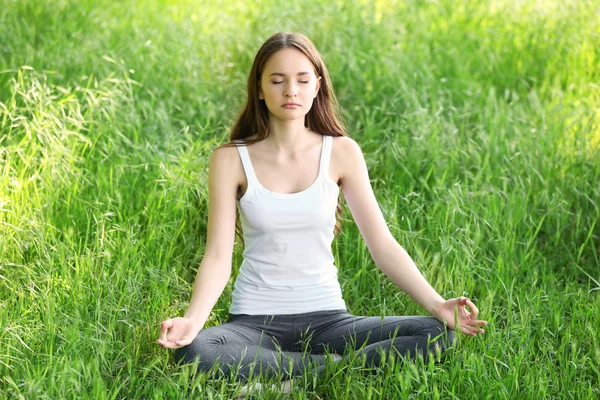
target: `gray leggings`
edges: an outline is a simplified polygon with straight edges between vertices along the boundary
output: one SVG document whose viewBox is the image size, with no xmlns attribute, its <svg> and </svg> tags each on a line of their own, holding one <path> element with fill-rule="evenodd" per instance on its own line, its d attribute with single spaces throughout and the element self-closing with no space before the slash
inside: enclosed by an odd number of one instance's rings
<svg viewBox="0 0 600 400">
<path fill-rule="evenodd" d="M 418 354 L 426 357 L 436 346 L 443 350 L 453 341 L 453 331 L 445 329 L 444 325 L 433 317 L 415 316 L 370 317 L 354 316 L 344 310 L 331 310 L 297 314 L 271 315 L 232 315 L 227 323 L 201 330 L 192 343 L 175 351 L 174 355 L 177 362 L 190 363 L 197 362 L 199 371 L 208 371 L 218 363 L 220 373 L 227 375 L 233 370 L 237 370 L 237 379 L 243 380 L 262 373 L 264 378 L 282 374 L 287 378 L 300 375 L 309 370 L 319 373 L 324 369 L 327 352 L 342 354 L 349 348 L 366 356 L 367 366 L 378 366 L 381 360 L 381 351 L 388 353 L 392 350 L 397 354 L 413 358 Z"/>
</svg>

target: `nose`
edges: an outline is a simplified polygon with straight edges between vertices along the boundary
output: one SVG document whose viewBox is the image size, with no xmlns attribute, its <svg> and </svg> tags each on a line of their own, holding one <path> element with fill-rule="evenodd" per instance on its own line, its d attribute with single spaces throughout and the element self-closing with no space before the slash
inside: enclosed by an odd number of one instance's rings
<svg viewBox="0 0 600 400">
<path fill-rule="evenodd" d="M 284 96 L 287 97 L 291 98 L 296 96 L 297 94 L 297 88 L 294 82 L 290 82 L 285 86 Z"/>
</svg>

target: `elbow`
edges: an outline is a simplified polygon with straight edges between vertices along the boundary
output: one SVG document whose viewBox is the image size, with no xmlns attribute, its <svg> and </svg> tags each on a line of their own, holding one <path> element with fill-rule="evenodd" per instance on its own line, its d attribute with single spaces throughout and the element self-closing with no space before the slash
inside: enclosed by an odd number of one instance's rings
<svg viewBox="0 0 600 400">
<path fill-rule="evenodd" d="M 232 255 L 225 256 L 221 256 L 208 254 L 205 254 L 201 262 L 199 269 L 207 269 L 220 272 L 225 274 L 229 277 L 232 271 Z"/>
</svg>

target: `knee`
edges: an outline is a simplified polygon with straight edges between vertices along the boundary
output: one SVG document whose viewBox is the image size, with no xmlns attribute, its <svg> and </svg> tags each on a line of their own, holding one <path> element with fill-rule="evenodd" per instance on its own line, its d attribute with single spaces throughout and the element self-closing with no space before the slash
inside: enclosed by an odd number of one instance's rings
<svg viewBox="0 0 600 400">
<path fill-rule="evenodd" d="M 175 350 L 173 356 L 177 364 L 197 364 L 198 370 L 204 372 L 208 371 L 217 363 L 222 352 L 222 348 L 227 342 L 225 337 L 221 335 L 206 335 L 201 331 L 195 339 L 188 345 Z"/>
<path fill-rule="evenodd" d="M 173 355 L 174 361 L 175 359 L 176 364 L 186 364 L 194 362 L 194 359 L 200 357 L 194 357 L 194 352 L 191 344 L 186 346 L 175 349 Z"/>
<path fill-rule="evenodd" d="M 447 328 L 442 322 L 432 317 L 424 328 L 424 332 L 428 337 L 429 342 L 429 346 L 431 350 L 438 348 L 442 351 L 446 350 L 447 348 L 451 346 L 454 339 L 454 331 Z"/>
<path fill-rule="evenodd" d="M 186 346 L 175 349 L 173 356 L 174 359 L 177 364 L 188 364 L 198 362 L 206 357 L 202 353 L 202 347 L 195 345 L 193 341 L 192 343 Z"/>
</svg>

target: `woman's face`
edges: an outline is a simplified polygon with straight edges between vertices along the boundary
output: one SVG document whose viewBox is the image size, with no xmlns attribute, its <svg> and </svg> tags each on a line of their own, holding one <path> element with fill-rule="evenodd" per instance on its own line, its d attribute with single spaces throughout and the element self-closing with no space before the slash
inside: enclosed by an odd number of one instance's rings
<svg viewBox="0 0 600 400">
<path fill-rule="evenodd" d="M 308 58 L 301 51 L 291 48 L 286 48 L 276 52 L 266 62 L 262 72 L 259 84 L 259 98 L 264 100 L 269 111 L 270 117 L 285 120 L 303 119 L 311 108 L 314 99 L 317 95 L 320 84 L 320 78 L 315 75 L 314 67 Z"/>
</svg>

